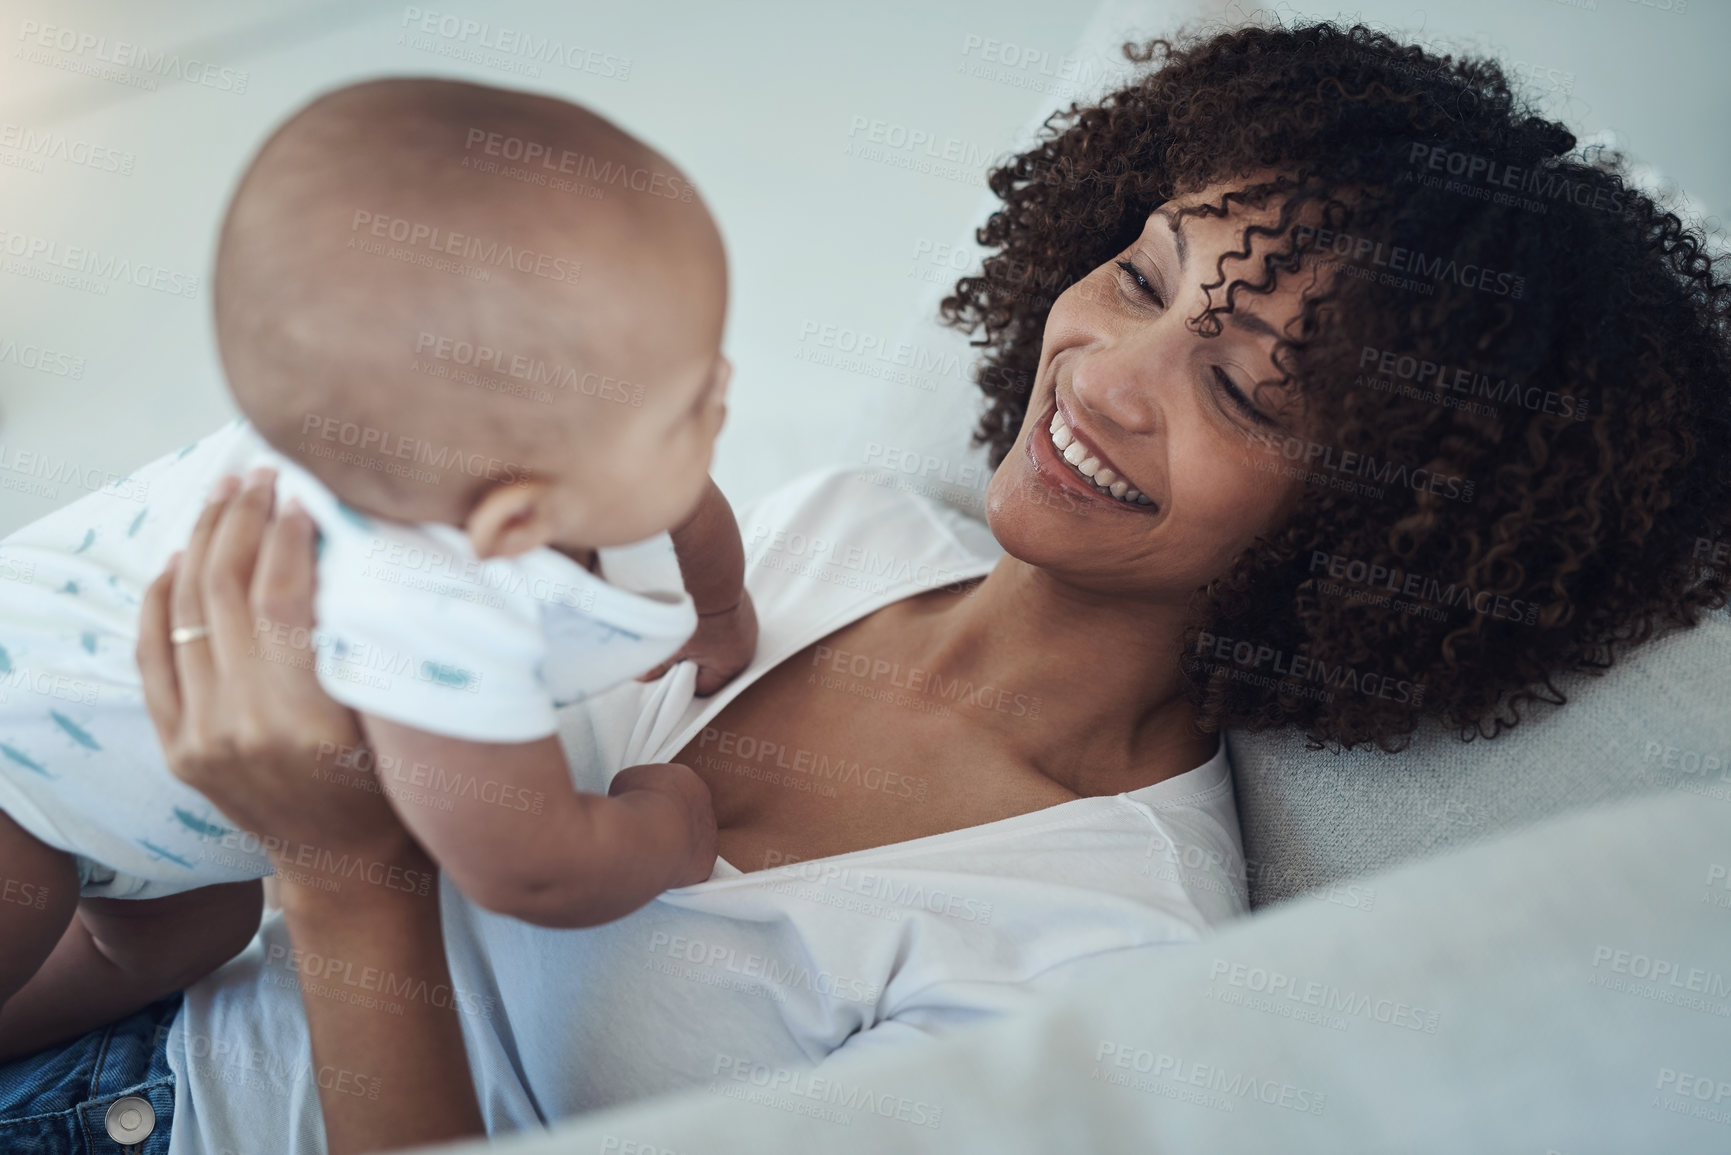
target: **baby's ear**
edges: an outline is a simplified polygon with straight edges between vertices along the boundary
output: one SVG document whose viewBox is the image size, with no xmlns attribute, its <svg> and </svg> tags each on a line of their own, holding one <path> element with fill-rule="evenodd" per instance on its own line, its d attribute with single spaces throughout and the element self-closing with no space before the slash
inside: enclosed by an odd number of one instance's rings
<svg viewBox="0 0 1731 1155">
<path fill-rule="evenodd" d="M 463 527 L 477 556 L 483 559 L 514 556 L 551 543 L 555 531 L 551 485 L 544 479 L 532 477 L 513 483 L 496 485 L 487 491 L 465 520 Z"/>
</svg>

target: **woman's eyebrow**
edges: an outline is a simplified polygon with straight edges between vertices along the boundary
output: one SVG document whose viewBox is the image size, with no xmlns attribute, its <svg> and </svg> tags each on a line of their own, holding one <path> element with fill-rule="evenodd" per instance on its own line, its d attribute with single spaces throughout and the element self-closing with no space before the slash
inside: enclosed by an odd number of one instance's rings
<svg viewBox="0 0 1731 1155">
<path fill-rule="evenodd" d="M 1188 255 L 1187 242 L 1183 229 L 1184 222 L 1178 218 L 1175 214 L 1168 212 L 1167 207 L 1163 206 L 1154 213 L 1163 219 L 1173 234 L 1180 265 L 1180 271 L 1187 263 Z"/>
<path fill-rule="evenodd" d="M 1172 232 L 1181 270 L 1187 265 L 1188 249 L 1183 227 L 1186 222 L 1163 206 L 1153 214 L 1162 218 Z M 1279 340 L 1282 336 L 1275 328 L 1257 316 L 1235 310 L 1224 315 L 1227 319 L 1241 328 L 1258 335 Z"/>
</svg>

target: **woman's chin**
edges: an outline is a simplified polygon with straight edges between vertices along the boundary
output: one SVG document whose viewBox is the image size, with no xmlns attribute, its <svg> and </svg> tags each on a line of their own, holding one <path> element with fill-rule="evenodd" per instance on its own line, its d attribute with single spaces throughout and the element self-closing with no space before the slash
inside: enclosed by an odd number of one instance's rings
<svg viewBox="0 0 1731 1155">
<path fill-rule="evenodd" d="M 1014 448 L 993 476 L 985 494 L 985 520 L 995 539 L 1009 554 L 1028 563 L 1045 568 L 1075 561 L 1077 550 L 1092 530 L 1088 519 L 1099 521 L 1090 503 L 1061 486 L 1054 485 L 1031 469 Z"/>
</svg>

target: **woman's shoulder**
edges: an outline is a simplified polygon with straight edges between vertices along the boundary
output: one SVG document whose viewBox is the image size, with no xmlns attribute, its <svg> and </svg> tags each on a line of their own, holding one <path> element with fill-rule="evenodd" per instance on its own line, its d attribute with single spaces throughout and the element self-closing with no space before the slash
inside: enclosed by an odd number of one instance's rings
<svg viewBox="0 0 1731 1155">
<path fill-rule="evenodd" d="M 985 524 L 890 471 L 873 467 L 833 466 L 810 471 L 741 506 L 738 518 L 748 558 L 783 552 L 820 565 L 859 563 L 866 552 L 937 553 L 951 554 L 959 561 L 994 561 L 1002 552 Z"/>
</svg>

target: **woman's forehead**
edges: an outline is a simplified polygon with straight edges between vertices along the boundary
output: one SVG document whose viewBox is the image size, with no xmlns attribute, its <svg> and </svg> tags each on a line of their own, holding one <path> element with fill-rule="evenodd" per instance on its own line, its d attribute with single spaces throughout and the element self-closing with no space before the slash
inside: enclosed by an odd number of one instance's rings
<svg viewBox="0 0 1731 1155">
<path fill-rule="evenodd" d="M 1279 175 L 1271 171 L 1221 182 L 1177 194 L 1152 210 L 1146 224 L 1152 226 L 1179 224 L 1185 231 L 1198 226 L 1220 228 L 1229 224 L 1237 230 L 1250 223 L 1265 223 L 1278 219 L 1286 202 L 1292 194 L 1292 190 L 1271 192 L 1257 203 L 1235 198 L 1227 200 L 1227 196 L 1273 180 Z"/>
</svg>

